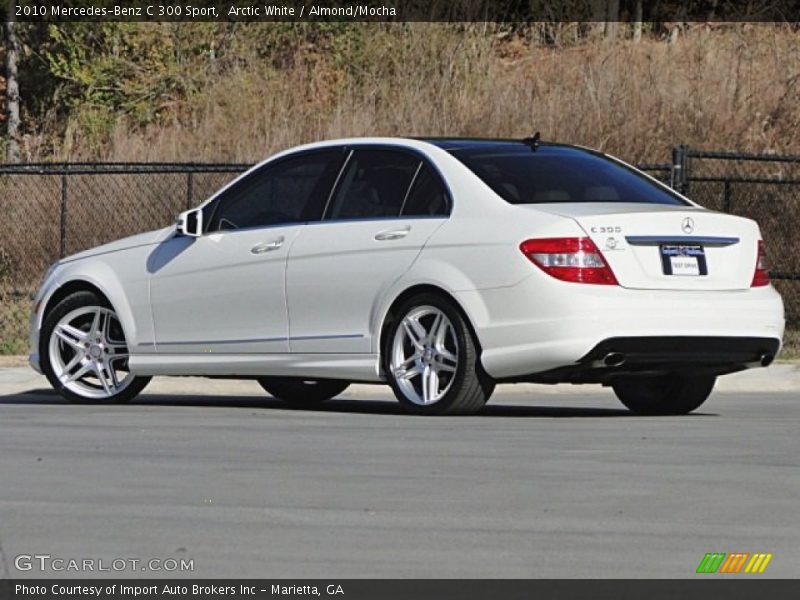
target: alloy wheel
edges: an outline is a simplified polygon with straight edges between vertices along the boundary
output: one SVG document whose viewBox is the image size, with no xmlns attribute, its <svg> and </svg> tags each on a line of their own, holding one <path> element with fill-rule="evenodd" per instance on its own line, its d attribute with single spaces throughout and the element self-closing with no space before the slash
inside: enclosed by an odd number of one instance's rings
<svg viewBox="0 0 800 600">
<path fill-rule="evenodd" d="M 417 307 L 407 313 L 396 330 L 391 349 L 390 369 L 399 389 L 410 402 L 423 406 L 435 404 L 447 394 L 453 383 L 458 365 L 458 346 L 454 327 L 447 315 L 441 310 L 433 306 L 426 305 Z"/>
<path fill-rule="evenodd" d="M 116 396 L 128 387 L 134 378 L 128 368 L 129 352 L 119 320 L 113 310 L 99 306 L 85 306 L 71 311 L 59 320 L 52 331 L 49 342 L 49 359 L 55 376 L 64 388 L 86 399 L 107 399 Z"/>
</svg>

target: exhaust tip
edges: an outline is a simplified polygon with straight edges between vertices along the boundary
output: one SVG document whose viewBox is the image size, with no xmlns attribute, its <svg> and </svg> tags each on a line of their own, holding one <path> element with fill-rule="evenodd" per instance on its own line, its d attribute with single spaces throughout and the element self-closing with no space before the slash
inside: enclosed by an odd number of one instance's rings
<svg viewBox="0 0 800 600">
<path fill-rule="evenodd" d="M 617 352 L 611 352 L 604 356 L 603 364 L 608 367 L 618 367 L 624 364 L 626 360 L 625 354 Z"/>
<path fill-rule="evenodd" d="M 770 365 L 774 360 L 774 355 L 770 353 L 763 353 L 760 357 L 759 361 L 762 367 L 766 367 Z"/>
</svg>

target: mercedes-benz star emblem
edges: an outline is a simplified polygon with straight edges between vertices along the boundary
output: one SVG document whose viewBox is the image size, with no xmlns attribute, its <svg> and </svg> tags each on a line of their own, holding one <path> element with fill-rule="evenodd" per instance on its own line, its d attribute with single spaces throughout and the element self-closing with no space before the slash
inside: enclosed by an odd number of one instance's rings
<svg viewBox="0 0 800 600">
<path fill-rule="evenodd" d="M 688 217 L 682 221 L 682 228 L 683 232 L 688 234 L 694 232 L 694 222 L 692 218 Z"/>
</svg>

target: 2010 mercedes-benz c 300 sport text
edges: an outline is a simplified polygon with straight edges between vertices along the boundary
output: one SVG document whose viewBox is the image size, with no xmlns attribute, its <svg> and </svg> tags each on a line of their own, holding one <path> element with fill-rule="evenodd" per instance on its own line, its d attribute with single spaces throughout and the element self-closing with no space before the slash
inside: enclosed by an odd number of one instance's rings
<svg viewBox="0 0 800 600">
<path fill-rule="evenodd" d="M 313 405 L 342 393 L 350 382 L 388 383 L 404 408 L 420 414 L 473 414 L 484 405 L 498 382 L 597 383 L 611 386 L 628 409 L 645 414 L 684 414 L 703 404 L 719 375 L 769 364 L 780 350 L 784 324 L 782 299 L 770 284 L 761 234 L 753 220 L 707 210 L 619 160 L 585 148 L 527 140 L 358 138 L 310 144 L 279 153 L 234 180 L 201 205 L 180 215 L 176 225 L 103 245 L 63 259 L 50 269 L 36 298 L 31 324 L 32 364 L 71 402 L 124 401 L 133 398 L 155 374 L 256 378 L 269 393 L 290 404 Z"/>
</svg>

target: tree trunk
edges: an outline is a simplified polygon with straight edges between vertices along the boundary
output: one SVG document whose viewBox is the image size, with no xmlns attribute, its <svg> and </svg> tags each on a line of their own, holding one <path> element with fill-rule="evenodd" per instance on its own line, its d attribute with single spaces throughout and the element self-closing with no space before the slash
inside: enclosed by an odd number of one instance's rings
<svg viewBox="0 0 800 600">
<path fill-rule="evenodd" d="M 611 42 L 615 41 L 617 36 L 619 23 L 619 0 L 608 0 L 605 28 L 605 37 L 607 41 Z"/>
<path fill-rule="evenodd" d="M 16 32 L 16 24 L 14 16 L 14 0 L 10 0 L 8 17 L 5 24 L 6 34 L 6 89 L 7 111 L 7 162 L 14 163 L 19 161 L 19 144 L 18 139 L 20 120 L 18 76 L 18 66 L 19 44 Z"/>
<path fill-rule="evenodd" d="M 591 24 L 589 30 L 589 35 L 590 39 L 601 39 L 603 36 L 605 28 L 607 15 L 607 0 L 591 0 L 590 4 L 591 10 Z"/>
<path fill-rule="evenodd" d="M 672 27 L 669 31 L 668 40 L 668 44 L 674 44 L 677 42 L 680 32 L 680 23 L 671 23 Z"/>
<path fill-rule="evenodd" d="M 634 11 L 633 38 L 633 42 L 641 42 L 642 32 L 643 9 L 641 0 L 636 0 Z"/>
</svg>

